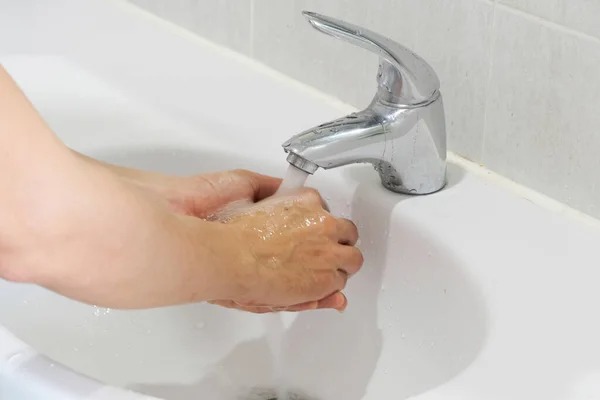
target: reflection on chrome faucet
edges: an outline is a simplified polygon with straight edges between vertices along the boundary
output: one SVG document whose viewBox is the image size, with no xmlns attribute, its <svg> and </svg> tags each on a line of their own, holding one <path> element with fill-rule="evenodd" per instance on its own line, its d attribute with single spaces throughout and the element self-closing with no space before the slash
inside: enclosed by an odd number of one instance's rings
<svg viewBox="0 0 600 400">
<path fill-rule="evenodd" d="M 354 163 L 371 163 L 379 174 L 383 185 L 391 191 L 409 194 L 429 194 L 442 189 L 446 181 L 446 134 L 444 110 L 439 79 L 430 65 L 412 51 L 393 41 L 378 34 L 345 22 L 311 12 L 303 12 L 313 27 L 322 32 L 365 48 L 379 55 L 380 61 L 377 77 L 378 90 L 370 105 L 364 110 L 312 128 L 293 137 L 282 145 L 288 154 L 289 163 L 311 174 L 319 168 L 328 169 Z"/>
</svg>

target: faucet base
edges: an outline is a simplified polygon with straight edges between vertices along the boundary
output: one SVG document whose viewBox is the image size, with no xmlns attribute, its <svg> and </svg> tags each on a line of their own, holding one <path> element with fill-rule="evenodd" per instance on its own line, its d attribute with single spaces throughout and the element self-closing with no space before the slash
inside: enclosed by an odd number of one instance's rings
<svg viewBox="0 0 600 400">
<path fill-rule="evenodd" d="M 432 187 L 428 189 L 409 189 L 401 185 L 398 185 L 394 182 L 386 181 L 385 182 L 383 178 L 381 182 L 384 188 L 391 191 L 399 194 L 403 194 L 416 196 L 423 195 L 427 195 L 435 193 L 443 189 L 446 185 L 446 181 L 443 181 L 440 185 Z"/>
<path fill-rule="evenodd" d="M 396 193 L 411 195 L 425 195 L 434 193 L 444 188 L 446 184 L 445 164 L 441 165 L 436 165 L 437 172 L 435 176 L 428 174 L 428 180 L 417 180 L 411 182 L 408 178 L 413 176 L 408 176 L 403 180 L 398 172 L 391 163 L 384 161 L 373 163 L 375 170 L 379 173 L 382 185 L 387 189 Z"/>
</svg>

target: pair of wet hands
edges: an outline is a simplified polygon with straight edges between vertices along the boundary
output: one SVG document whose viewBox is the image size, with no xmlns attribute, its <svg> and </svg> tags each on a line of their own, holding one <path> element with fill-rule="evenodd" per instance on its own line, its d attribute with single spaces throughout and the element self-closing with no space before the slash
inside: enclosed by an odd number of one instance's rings
<svg viewBox="0 0 600 400">
<path fill-rule="evenodd" d="M 261 294 L 260 304 L 241 304 L 232 300 L 212 302 L 222 306 L 260 313 L 275 311 L 300 311 L 323 308 L 331 308 L 343 311 L 347 305 L 347 299 L 341 291 L 345 286 L 348 278 L 358 272 L 363 262 L 362 254 L 355 246 L 358 239 L 358 233 L 354 224 L 349 220 L 335 218 L 328 212 L 319 194 L 311 189 L 301 189 L 296 192 L 283 196 L 275 196 L 253 204 L 232 204 L 214 217 L 224 223 L 237 225 L 243 233 L 244 239 L 250 246 L 261 271 L 261 278 L 266 282 L 272 281 L 272 287 L 283 286 L 283 293 L 276 290 Z M 314 299 L 305 302 L 306 298 Z"/>
<path fill-rule="evenodd" d="M 229 171 L 193 177 L 195 185 L 189 185 L 189 180 L 169 195 L 172 205 L 184 213 L 232 226 L 238 234 L 238 251 L 248 251 L 250 262 L 239 267 L 251 270 L 235 274 L 248 282 L 245 288 L 246 293 L 240 293 L 236 299 L 218 299 L 210 302 L 221 306 L 257 313 L 279 311 L 299 311 L 328 308 L 344 311 L 348 301 L 342 292 L 349 277 L 357 273 L 362 266 L 363 257 L 356 245 L 358 234 L 356 226 L 350 220 L 332 217 L 318 191 L 306 188 L 283 195 L 275 194 L 280 183 L 279 179 L 244 171 Z M 187 186 L 194 187 L 189 193 Z"/>
</svg>

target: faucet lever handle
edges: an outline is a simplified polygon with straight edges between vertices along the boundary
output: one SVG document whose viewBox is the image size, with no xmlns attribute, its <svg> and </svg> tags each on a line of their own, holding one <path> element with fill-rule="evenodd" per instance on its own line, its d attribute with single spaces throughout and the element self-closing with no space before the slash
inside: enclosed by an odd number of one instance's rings
<svg viewBox="0 0 600 400">
<path fill-rule="evenodd" d="M 380 56 L 379 71 L 377 77 L 379 86 L 378 93 L 379 99 L 387 103 L 395 105 L 406 105 L 411 106 L 430 101 L 440 88 L 440 82 L 433 68 L 419 56 L 407 48 L 394 41 L 379 34 L 346 22 L 312 12 L 304 11 L 303 14 L 314 28 L 321 32 L 364 48 Z"/>
</svg>

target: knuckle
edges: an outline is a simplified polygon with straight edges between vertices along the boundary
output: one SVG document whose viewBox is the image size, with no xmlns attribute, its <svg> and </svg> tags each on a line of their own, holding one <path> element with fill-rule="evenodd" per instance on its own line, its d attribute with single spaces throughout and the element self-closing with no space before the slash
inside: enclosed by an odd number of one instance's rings
<svg viewBox="0 0 600 400">
<path fill-rule="evenodd" d="M 339 271 L 337 273 L 339 277 L 339 279 L 336 279 L 337 285 L 336 290 L 340 291 L 344 289 L 345 289 L 348 280 L 348 276 L 346 273 Z"/>
<path fill-rule="evenodd" d="M 326 268 L 329 270 L 334 270 L 334 271 L 339 268 L 343 265 L 343 262 L 342 255 L 337 252 L 331 251 L 330 250 L 324 258 L 323 256 L 323 259 L 326 264 Z"/>
<path fill-rule="evenodd" d="M 358 229 L 355 223 L 351 220 L 347 219 L 343 219 L 344 224 L 346 224 L 349 230 L 353 233 L 358 233 Z"/>
<path fill-rule="evenodd" d="M 362 252 L 360 250 L 356 249 L 354 260 L 354 265 L 358 271 L 363 265 L 364 263 L 364 256 Z"/>
<path fill-rule="evenodd" d="M 322 199 L 320 194 L 317 190 L 313 188 L 308 188 L 306 187 L 302 189 L 302 197 L 307 201 L 313 203 L 317 203 L 317 204 L 321 203 Z"/>
<path fill-rule="evenodd" d="M 338 220 L 330 214 L 326 213 L 325 212 L 321 219 L 325 230 L 327 233 L 336 232 L 337 232 L 338 228 Z"/>
<path fill-rule="evenodd" d="M 359 235 L 359 233 L 357 225 L 351 220 L 347 220 L 349 223 L 353 232 L 356 236 L 357 238 Z"/>
<path fill-rule="evenodd" d="M 357 250 L 357 263 L 359 267 L 363 265 L 365 260 L 364 259 L 364 254 L 358 248 Z"/>
<path fill-rule="evenodd" d="M 235 170 L 231 171 L 232 173 L 237 175 L 244 176 L 244 177 L 252 174 L 252 172 L 248 170 L 244 169 L 233 169 Z"/>
</svg>

